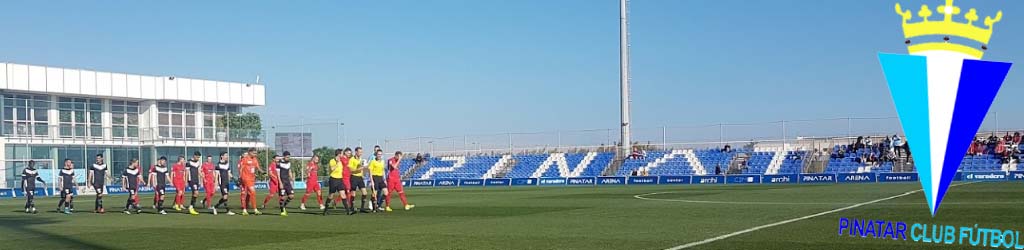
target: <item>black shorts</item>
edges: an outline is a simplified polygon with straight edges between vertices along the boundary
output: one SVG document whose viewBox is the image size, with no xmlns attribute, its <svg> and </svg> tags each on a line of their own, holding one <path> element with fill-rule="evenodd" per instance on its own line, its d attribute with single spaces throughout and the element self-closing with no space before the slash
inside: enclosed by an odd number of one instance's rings
<svg viewBox="0 0 1024 250">
<path fill-rule="evenodd" d="M 293 187 L 293 182 L 291 181 L 282 181 L 282 182 L 279 187 L 279 195 L 283 196 L 287 195 L 291 195 L 294 194 Z"/>
<path fill-rule="evenodd" d="M 137 189 L 131 188 L 127 189 L 125 190 L 127 190 L 129 195 L 132 196 L 137 195 Z"/>
<path fill-rule="evenodd" d="M 223 195 L 228 195 L 229 193 L 229 185 L 225 183 L 221 183 L 221 184 L 219 187 L 220 193 Z"/>
<path fill-rule="evenodd" d="M 198 182 L 194 181 L 190 181 L 186 184 L 191 188 L 191 191 L 195 192 L 199 192 L 200 188 L 199 190 L 200 185 Z"/>
<path fill-rule="evenodd" d="M 328 186 L 329 188 L 329 192 L 331 193 L 335 193 L 343 191 L 346 191 L 343 179 L 333 178 L 329 178 Z"/>
<path fill-rule="evenodd" d="M 153 188 L 154 193 L 158 195 L 164 195 L 166 192 L 166 186 L 164 185 L 157 185 L 157 186 Z"/>
<path fill-rule="evenodd" d="M 351 176 L 350 183 L 352 189 L 354 190 L 365 189 L 366 185 L 363 177 L 361 176 Z"/>
<path fill-rule="evenodd" d="M 73 188 L 62 188 L 60 194 L 62 197 L 68 195 L 72 195 L 73 197 L 74 193 Z"/>
<path fill-rule="evenodd" d="M 387 186 L 383 176 L 374 176 L 372 177 L 374 184 L 374 189 L 379 190 L 385 189 Z"/>
<path fill-rule="evenodd" d="M 104 194 L 105 192 L 105 187 L 102 185 L 98 185 L 94 184 L 93 187 L 97 194 Z"/>
</svg>

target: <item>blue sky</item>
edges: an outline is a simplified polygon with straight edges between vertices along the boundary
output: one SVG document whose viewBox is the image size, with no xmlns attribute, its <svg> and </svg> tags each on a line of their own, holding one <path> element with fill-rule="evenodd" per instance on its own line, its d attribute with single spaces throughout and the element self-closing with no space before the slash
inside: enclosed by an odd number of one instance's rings
<svg viewBox="0 0 1024 250">
<path fill-rule="evenodd" d="M 436 1 L 315 1 L 292 3 L 273 1 L 187 1 L 5 2 L 0 20 L 4 40 L 0 44 L 0 61 L 159 75 L 173 75 L 232 81 L 253 81 L 258 74 L 268 87 L 268 107 L 256 109 L 268 125 L 344 120 L 349 141 L 379 142 L 385 138 L 613 128 L 618 125 L 618 5 L 616 0 L 526 0 L 508 1 L 440 0 Z M 739 1 L 632 0 L 631 21 L 634 125 L 641 140 L 661 137 L 660 127 L 846 117 L 895 117 L 895 113 L 877 58 L 877 52 L 905 53 L 899 18 L 893 11 L 893 1 Z M 1024 1 L 957 1 L 965 9 L 976 7 L 982 17 L 1003 9 L 1004 19 L 998 24 L 985 60 L 1006 61 L 1023 58 L 1024 31 Z M 1018 95 L 1024 92 L 1020 70 L 1013 68 L 991 110 L 1000 114 L 1000 127 L 1023 128 Z M 670 129 L 673 138 L 718 138 L 718 129 L 679 129 Z M 845 120 L 804 124 L 808 129 L 843 135 L 847 129 Z M 316 145 L 334 144 L 335 126 L 315 126 Z M 778 123 L 734 133 L 739 136 L 773 137 Z M 894 121 L 862 122 L 865 131 L 897 129 Z M 899 1 L 915 11 L 922 2 L 937 7 L 939 0 Z M 607 136 L 602 132 L 579 134 Z M 991 120 L 984 128 L 995 128 Z"/>
</svg>

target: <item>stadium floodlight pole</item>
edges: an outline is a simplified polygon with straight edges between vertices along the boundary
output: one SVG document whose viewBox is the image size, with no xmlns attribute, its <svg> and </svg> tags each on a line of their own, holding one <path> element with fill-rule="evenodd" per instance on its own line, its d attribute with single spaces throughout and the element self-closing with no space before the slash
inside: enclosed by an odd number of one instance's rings
<svg viewBox="0 0 1024 250">
<path fill-rule="evenodd" d="M 628 153 L 631 147 L 630 126 L 629 69 L 629 55 L 628 32 L 628 18 L 627 14 L 628 0 L 620 0 L 620 80 L 621 122 L 620 126 L 621 132 L 621 147 L 620 149 L 623 154 Z"/>
</svg>

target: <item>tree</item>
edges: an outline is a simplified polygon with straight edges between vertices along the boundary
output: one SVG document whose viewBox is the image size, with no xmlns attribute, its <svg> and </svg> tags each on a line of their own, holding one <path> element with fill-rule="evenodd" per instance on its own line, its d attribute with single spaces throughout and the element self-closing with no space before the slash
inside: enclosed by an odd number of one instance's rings
<svg viewBox="0 0 1024 250">
<path fill-rule="evenodd" d="M 336 149 L 324 146 L 319 148 L 314 149 L 314 154 L 320 158 L 320 162 L 317 163 L 320 165 L 320 175 L 326 175 L 328 170 L 326 166 L 328 166 L 331 159 L 335 158 L 335 150 Z"/>
<path fill-rule="evenodd" d="M 229 131 L 231 131 L 231 137 L 234 139 L 259 139 L 262 134 L 262 128 L 261 119 L 259 115 L 255 113 L 248 112 L 239 114 L 221 116 L 217 123 L 217 128 L 225 128 Z"/>
</svg>

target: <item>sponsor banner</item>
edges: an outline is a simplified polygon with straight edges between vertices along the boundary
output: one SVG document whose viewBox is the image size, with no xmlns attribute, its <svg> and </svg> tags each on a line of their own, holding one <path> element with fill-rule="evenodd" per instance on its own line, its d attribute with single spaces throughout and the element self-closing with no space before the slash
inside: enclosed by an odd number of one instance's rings
<svg viewBox="0 0 1024 250">
<path fill-rule="evenodd" d="M 511 180 L 511 185 L 514 186 L 536 186 L 538 182 L 537 178 L 514 178 L 512 179 Z"/>
<path fill-rule="evenodd" d="M 269 184 L 266 182 L 256 182 L 254 185 L 255 189 L 259 190 L 262 189 L 269 189 Z M 186 188 L 188 188 L 187 186 Z"/>
<path fill-rule="evenodd" d="M 879 173 L 877 177 L 879 182 L 915 182 L 919 180 L 917 173 Z"/>
<path fill-rule="evenodd" d="M 129 192 L 120 185 L 108 185 L 106 188 L 106 192 L 109 194 L 126 194 Z"/>
<path fill-rule="evenodd" d="M 43 197 L 48 196 L 47 189 L 38 187 L 36 188 L 35 189 L 35 196 L 39 197 Z M 23 190 L 19 188 L 17 189 L 13 189 L 13 197 L 17 198 L 18 197 L 25 197 L 24 190 Z M 0 195 L 0 199 L 4 196 Z"/>
<path fill-rule="evenodd" d="M 600 185 L 624 185 L 626 182 L 626 177 L 596 177 L 597 179 L 597 184 Z"/>
<path fill-rule="evenodd" d="M 485 182 L 485 186 L 510 186 L 511 180 L 512 179 L 486 179 Z"/>
<path fill-rule="evenodd" d="M 1009 172 L 1009 180 L 1018 181 L 1024 181 L 1024 171 L 1013 171 Z"/>
<path fill-rule="evenodd" d="M 997 171 L 991 172 L 963 172 L 962 175 L 964 181 L 1005 181 L 1009 179 L 1007 172 Z"/>
<path fill-rule="evenodd" d="M 430 187 L 435 185 L 435 181 L 433 180 L 409 180 L 405 181 L 407 184 L 410 182 L 412 184 L 407 186 L 418 187 Z"/>
<path fill-rule="evenodd" d="M 772 184 L 791 183 L 798 183 L 799 179 L 800 179 L 798 174 L 779 174 L 777 175 L 763 175 L 762 183 Z"/>
<path fill-rule="evenodd" d="M 692 176 L 660 176 L 658 182 L 658 184 L 690 184 L 691 182 Z"/>
<path fill-rule="evenodd" d="M 293 184 L 293 189 L 306 189 L 306 182 L 304 181 L 294 181 Z"/>
<path fill-rule="evenodd" d="M 834 174 L 799 174 L 799 183 L 837 183 L 837 176 Z"/>
<path fill-rule="evenodd" d="M 0 189 L 0 198 L 13 198 L 14 196 L 14 190 L 12 189 Z"/>
<path fill-rule="evenodd" d="M 552 186 L 565 185 L 566 183 L 566 178 L 541 178 L 537 181 L 539 181 L 539 185 L 544 186 Z"/>
<path fill-rule="evenodd" d="M 726 183 L 731 184 L 752 184 L 761 183 L 761 175 L 728 175 L 724 178 L 726 178 Z"/>
<path fill-rule="evenodd" d="M 630 185 L 647 185 L 658 184 L 658 177 L 656 176 L 634 176 L 628 178 L 628 182 L 626 182 Z"/>
<path fill-rule="evenodd" d="M 458 183 L 458 179 L 436 179 L 434 183 L 435 187 L 453 187 L 458 186 L 459 182 Z"/>
<path fill-rule="evenodd" d="M 461 179 L 459 182 L 459 186 L 483 186 L 484 184 L 484 180 L 482 179 Z"/>
<path fill-rule="evenodd" d="M 705 176 L 693 176 L 691 180 L 691 184 L 724 184 L 725 182 L 725 176 L 719 175 L 709 175 Z"/>
<path fill-rule="evenodd" d="M 596 184 L 596 178 L 594 177 L 575 177 L 573 178 L 568 178 L 567 181 L 567 185 L 586 186 L 592 186 Z"/>
<path fill-rule="evenodd" d="M 87 187 L 83 186 L 79 186 L 75 188 L 75 195 L 95 195 L 96 193 L 93 187 L 89 186 Z"/>
<path fill-rule="evenodd" d="M 839 173 L 837 176 L 837 180 L 842 183 L 865 183 L 876 182 L 876 173 Z"/>
</svg>

